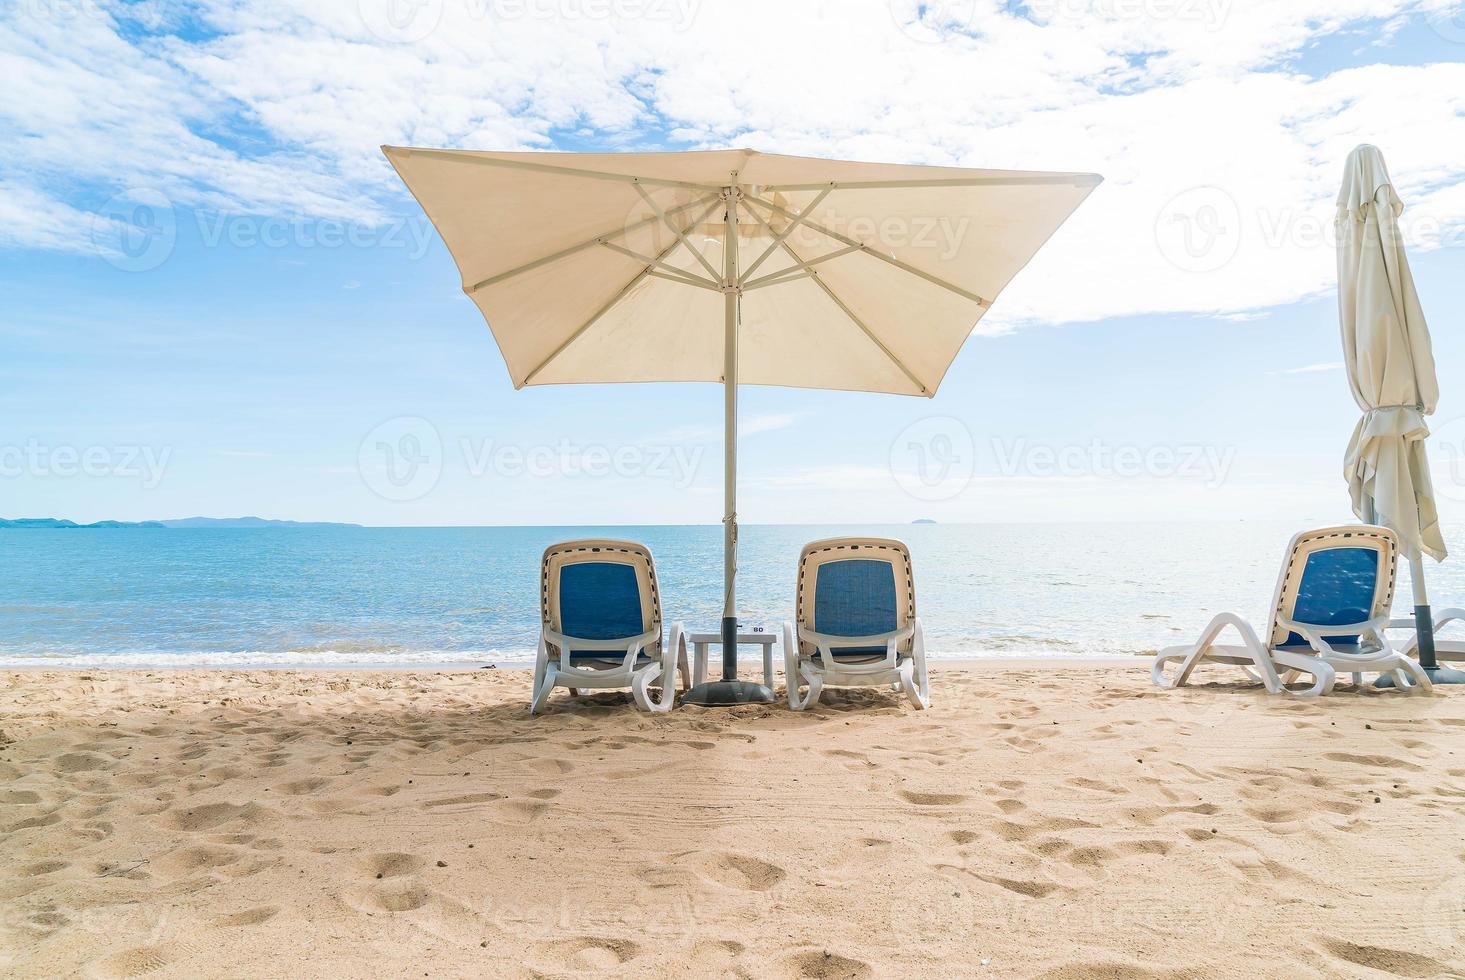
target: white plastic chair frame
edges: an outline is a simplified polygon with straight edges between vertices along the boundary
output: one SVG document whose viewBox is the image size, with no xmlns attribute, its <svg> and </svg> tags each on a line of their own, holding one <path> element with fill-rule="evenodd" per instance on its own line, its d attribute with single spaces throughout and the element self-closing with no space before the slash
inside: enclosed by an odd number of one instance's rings
<svg viewBox="0 0 1465 980">
<path fill-rule="evenodd" d="M 1238 666 L 1249 678 L 1262 684 L 1269 693 L 1313 697 L 1330 694 L 1339 672 L 1350 673 L 1355 684 L 1362 686 L 1365 671 L 1391 675 L 1398 687 L 1421 693 L 1433 690 L 1429 680 L 1416 663 L 1393 648 L 1385 636 L 1396 578 L 1398 541 L 1393 531 L 1381 526 L 1359 525 L 1330 527 L 1299 533 L 1291 539 L 1274 594 L 1266 644 L 1262 643 L 1252 626 L 1242 617 L 1228 612 L 1214 616 L 1196 643 L 1161 650 L 1152 661 L 1152 680 L 1162 689 L 1186 685 L 1194 669 L 1203 663 L 1220 663 Z M 1292 620 L 1306 561 L 1313 553 L 1339 547 L 1371 548 L 1379 553 L 1380 567 L 1369 618 L 1361 622 L 1321 627 Z M 1312 650 L 1280 649 L 1292 632 L 1304 638 Z M 1360 642 L 1348 644 L 1329 643 L 1323 635 L 1359 634 Z M 1236 630 L 1241 645 L 1223 645 L 1216 642 L 1228 628 Z M 1304 672 L 1315 679 L 1309 687 L 1296 692 L 1289 687 Z M 1173 664 L 1179 664 L 1172 678 L 1165 673 Z"/>
<path fill-rule="evenodd" d="M 1436 660 L 1440 663 L 1465 662 L 1465 642 L 1457 639 L 1440 639 L 1438 635 L 1446 626 L 1454 622 L 1465 622 L 1465 609 L 1450 607 L 1438 611 L 1434 617 L 1435 646 Z M 1399 651 L 1407 656 L 1417 657 L 1418 635 L 1412 635 L 1398 647 Z M 1415 620 L 1411 617 L 1395 619 L 1389 625 L 1389 629 L 1406 629 L 1412 631 L 1416 628 Z"/>
<path fill-rule="evenodd" d="M 637 707 L 652 712 L 668 712 L 674 704 L 678 668 L 685 688 L 690 678 L 683 625 L 674 622 L 663 645 L 661 610 L 653 561 L 649 549 L 638 543 L 606 539 L 587 539 L 554 544 L 545 551 L 541 567 L 541 603 L 542 625 L 536 656 L 530 714 L 537 712 L 546 702 L 555 687 L 567 687 L 576 695 L 587 689 L 630 688 Z M 644 631 L 633 638 L 589 639 L 566 635 L 561 629 L 559 582 L 562 568 L 585 561 L 624 564 L 634 567 L 639 592 Z M 607 651 L 605 663 L 573 664 L 569 651 Z M 651 660 L 638 666 L 637 662 L 644 651 Z M 652 685 L 660 687 L 657 696 L 650 693 Z M 617 662 L 613 655 L 618 652 L 624 654 Z"/>
<path fill-rule="evenodd" d="M 787 696 L 790 708 L 799 712 L 818 702 L 824 686 L 892 686 L 902 691 L 919 710 L 930 707 L 930 690 L 921 620 L 915 615 L 913 578 L 909 553 L 903 542 L 893 539 L 850 537 L 815 541 L 805 546 L 800 556 L 796 605 L 797 623 L 783 623 L 783 642 Z M 897 629 L 890 632 L 858 637 L 825 635 L 814 630 L 814 592 L 818 568 L 825 563 L 853 559 L 883 560 L 892 563 L 896 583 Z M 872 653 L 864 662 L 837 658 L 831 651 L 837 648 L 885 646 L 884 656 Z M 808 693 L 799 694 L 805 684 Z"/>
</svg>

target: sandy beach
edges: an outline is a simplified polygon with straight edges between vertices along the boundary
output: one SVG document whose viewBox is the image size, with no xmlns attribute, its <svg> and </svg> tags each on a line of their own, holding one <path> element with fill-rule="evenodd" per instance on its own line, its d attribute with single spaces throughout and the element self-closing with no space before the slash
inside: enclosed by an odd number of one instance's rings
<svg viewBox="0 0 1465 980">
<path fill-rule="evenodd" d="M 1007 665 L 934 667 L 934 710 L 920 714 L 891 691 L 836 692 L 802 716 L 782 707 L 641 714 L 619 693 L 575 700 L 559 692 L 544 717 L 527 717 L 525 671 L 7 671 L 0 684 L 0 969 L 14 977 L 198 977 L 553 976 L 580 973 L 773 977 L 953 976 L 1138 977 L 1462 976 L 1465 957 L 1465 699 L 1452 690 L 1433 698 L 1342 692 L 1319 703 L 1267 698 L 1216 670 L 1191 690 L 1160 692 L 1137 667 Z"/>
</svg>

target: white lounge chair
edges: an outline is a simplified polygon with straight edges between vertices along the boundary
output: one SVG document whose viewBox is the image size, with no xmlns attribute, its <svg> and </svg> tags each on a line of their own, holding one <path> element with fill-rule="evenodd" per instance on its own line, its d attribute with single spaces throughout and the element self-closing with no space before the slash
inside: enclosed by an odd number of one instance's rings
<svg viewBox="0 0 1465 980">
<path fill-rule="evenodd" d="M 1265 645 L 1247 621 L 1232 613 L 1222 613 L 1213 618 L 1196 643 L 1162 649 L 1152 663 L 1152 678 L 1157 685 L 1167 688 L 1183 686 L 1200 663 L 1220 663 L 1238 666 L 1254 680 L 1264 684 L 1268 692 L 1320 696 L 1331 692 L 1338 672 L 1351 673 L 1355 684 L 1361 684 L 1364 671 L 1391 675 L 1398 686 L 1422 693 L 1432 689 L 1429 679 L 1415 662 L 1392 648 L 1385 636 L 1396 578 L 1398 541 L 1393 531 L 1383 527 L 1362 525 L 1330 527 L 1299 533 L 1290 541 L 1274 594 Z M 1311 675 L 1315 682 L 1307 689 L 1293 692 L 1287 688 L 1301 672 Z M 1222 645 L 1215 642 L 1229 626 L 1239 634 L 1242 645 Z M 1165 672 L 1172 665 L 1178 665 L 1172 677 Z"/>
<path fill-rule="evenodd" d="M 916 616 L 911 561 L 905 544 L 889 539 L 850 537 L 816 541 L 805 546 L 799 561 L 795 624 L 786 622 L 782 630 L 788 702 L 793 710 L 802 710 L 817 702 L 823 687 L 893 685 L 901 689 L 918 709 L 929 708 L 929 684 L 921 622 Z M 801 697 L 799 691 L 807 683 L 808 693 Z"/>
<path fill-rule="evenodd" d="M 663 642 L 661 609 L 652 555 L 643 544 L 612 540 L 581 540 L 556 544 L 545 550 L 541 568 L 542 629 L 537 651 L 530 713 L 542 707 L 555 687 L 568 687 L 577 695 L 581 690 L 630 687 L 635 703 L 643 710 L 664 712 L 673 706 L 678 667 L 685 687 L 690 677 L 682 624 L 672 623 L 669 637 Z M 659 696 L 653 697 L 648 688 L 659 684 Z"/>
</svg>

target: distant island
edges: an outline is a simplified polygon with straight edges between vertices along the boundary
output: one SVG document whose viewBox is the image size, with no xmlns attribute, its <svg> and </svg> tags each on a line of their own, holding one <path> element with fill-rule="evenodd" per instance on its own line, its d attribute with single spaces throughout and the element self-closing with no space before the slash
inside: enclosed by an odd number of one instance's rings
<svg viewBox="0 0 1465 980">
<path fill-rule="evenodd" d="M 911 523 L 915 525 L 934 525 L 938 523 L 936 520 L 928 518 L 921 518 L 912 521 Z"/>
<path fill-rule="evenodd" d="M 138 522 L 102 521 L 88 524 L 79 524 L 69 520 L 50 518 L 36 518 L 6 519 L 0 518 L 0 529 L 8 528 L 15 529 L 90 529 L 135 528 L 144 527 L 159 528 L 166 527 L 163 523 L 154 521 Z"/>
<path fill-rule="evenodd" d="M 196 517 L 159 521 L 125 522 L 109 520 L 83 524 L 64 519 L 50 518 L 40 518 L 0 519 L 0 529 L 105 529 L 170 528 L 194 529 L 199 528 L 306 528 L 361 527 L 357 524 L 329 522 L 306 522 L 266 519 L 251 516 L 235 518 L 218 518 Z"/>
<path fill-rule="evenodd" d="M 286 520 L 265 519 L 250 516 L 235 518 L 219 518 L 197 517 L 159 521 L 163 526 L 171 528 L 303 528 L 362 527 L 358 524 L 337 522 L 305 522 Z"/>
</svg>

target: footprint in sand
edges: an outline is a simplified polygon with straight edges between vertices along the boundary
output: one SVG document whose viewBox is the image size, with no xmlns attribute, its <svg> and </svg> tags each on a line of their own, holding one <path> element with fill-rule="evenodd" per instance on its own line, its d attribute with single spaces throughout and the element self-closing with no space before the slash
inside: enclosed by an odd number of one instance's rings
<svg viewBox="0 0 1465 980">
<path fill-rule="evenodd" d="M 312 794 L 329 785 L 331 780 L 323 778 L 307 778 L 284 783 L 274 787 L 277 792 L 289 796 L 299 796 Z"/>
<path fill-rule="evenodd" d="M 872 968 L 865 962 L 840 955 L 827 950 L 810 950 L 788 956 L 784 961 L 785 968 L 781 975 L 795 980 L 863 980 L 874 975 Z"/>
<path fill-rule="evenodd" d="M 389 797 L 395 795 L 400 791 L 401 787 L 393 785 L 381 785 L 383 786 L 365 787 L 356 791 L 360 794 L 381 797 Z"/>
<path fill-rule="evenodd" d="M 0 794 L 0 805 L 31 805 L 40 803 L 39 795 L 32 791 L 7 791 Z"/>
<path fill-rule="evenodd" d="M 422 869 L 427 863 L 425 859 L 417 855 L 400 852 L 388 852 L 366 855 L 357 861 L 356 866 L 363 874 L 376 879 L 394 878 L 414 873 Z"/>
<path fill-rule="evenodd" d="M 114 765 L 112 761 L 92 753 L 77 752 L 64 754 L 56 758 L 52 765 L 54 770 L 60 773 L 74 773 L 107 770 Z"/>
<path fill-rule="evenodd" d="M 222 928 L 255 926 L 263 923 L 273 918 L 279 912 L 279 908 L 275 906 L 262 906 L 240 912 L 218 916 L 211 920 L 211 925 Z"/>
<path fill-rule="evenodd" d="M 412 877 L 381 880 L 365 887 L 349 890 L 342 897 L 346 904 L 358 911 L 370 914 L 381 912 L 394 913 L 411 912 L 426 906 L 434 899 L 434 891 Z"/>
<path fill-rule="evenodd" d="M 739 975 L 735 967 L 736 962 L 747 949 L 743 944 L 734 940 L 702 940 L 694 945 L 689 959 L 685 965 L 691 971 L 699 974 L 720 976 Z"/>
<path fill-rule="evenodd" d="M 1327 753 L 1323 757 L 1332 761 L 1379 769 L 1401 769 L 1413 771 L 1418 771 L 1422 769 L 1420 765 L 1404 760 L 1382 755 L 1361 755 L 1346 753 Z"/>
<path fill-rule="evenodd" d="M 474 805 L 498 801 L 505 798 L 505 794 L 486 792 L 482 793 L 466 794 L 435 799 L 426 801 L 423 805 L 431 808 L 452 807 L 470 808 Z"/>
<path fill-rule="evenodd" d="M 177 850 L 153 861 L 152 865 L 162 874 L 167 877 L 183 877 L 197 872 L 220 868 L 238 861 L 241 857 L 233 847 L 214 845 L 198 845 Z"/>
<path fill-rule="evenodd" d="M 896 795 L 907 802 L 920 806 L 954 806 L 965 801 L 969 798 L 963 794 L 912 791 L 906 790 L 899 790 Z"/>
<path fill-rule="evenodd" d="M 642 953 L 640 947 L 631 940 L 588 936 L 582 936 L 569 939 L 550 941 L 541 946 L 547 957 L 574 971 L 615 971 Z"/>
<path fill-rule="evenodd" d="M 733 889 L 748 891 L 767 891 L 775 887 L 786 878 L 787 874 L 783 868 L 763 860 L 745 855 L 726 853 L 707 855 L 697 855 L 692 863 L 697 872 L 711 882 Z"/>
<path fill-rule="evenodd" d="M 1319 942 L 1320 947 L 1338 959 L 1364 968 L 1403 977 L 1431 977 L 1448 974 L 1450 969 L 1446 964 L 1420 954 L 1380 947 L 1354 944 L 1340 940 L 1323 938 Z"/>
<path fill-rule="evenodd" d="M 98 965 L 98 974 L 103 977 L 118 978 L 128 978 L 140 976 L 160 970 L 167 966 L 172 960 L 169 949 L 164 945 L 141 946 L 105 957 Z"/>
<path fill-rule="evenodd" d="M 186 810 L 169 812 L 164 815 L 163 822 L 172 829 L 188 832 L 199 832 L 213 829 L 227 823 L 238 822 L 253 824 L 262 821 L 269 812 L 257 804 L 212 803 L 196 806 Z"/>
<path fill-rule="evenodd" d="M 1015 893 L 1032 898 L 1043 898 L 1052 893 L 1059 890 L 1059 886 L 1035 881 L 1013 879 L 997 876 L 974 874 L 977 878 Z"/>
<path fill-rule="evenodd" d="M 550 804 L 541 800 L 522 800 L 510 799 L 501 801 L 497 804 L 498 808 L 517 820 L 532 821 L 542 816 L 551 809 Z"/>
</svg>

